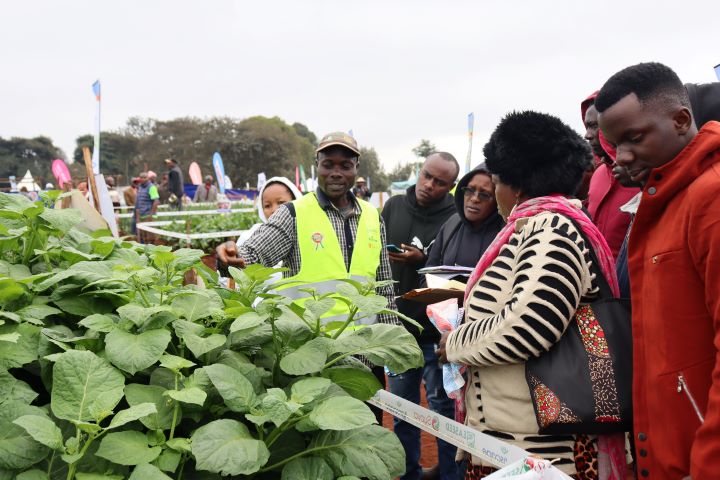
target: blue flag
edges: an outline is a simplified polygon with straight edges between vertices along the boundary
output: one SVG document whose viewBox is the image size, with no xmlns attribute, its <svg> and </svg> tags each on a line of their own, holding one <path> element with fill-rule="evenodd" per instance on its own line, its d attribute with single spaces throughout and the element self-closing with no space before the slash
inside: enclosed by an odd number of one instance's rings
<svg viewBox="0 0 720 480">
<path fill-rule="evenodd" d="M 213 156 L 213 166 L 218 183 L 218 186 L 220 190 L 220 193 L 225 193 L 225 175 L 223 163 L 222 159 L 219 153 L 215 152 Z"/>
</svg>

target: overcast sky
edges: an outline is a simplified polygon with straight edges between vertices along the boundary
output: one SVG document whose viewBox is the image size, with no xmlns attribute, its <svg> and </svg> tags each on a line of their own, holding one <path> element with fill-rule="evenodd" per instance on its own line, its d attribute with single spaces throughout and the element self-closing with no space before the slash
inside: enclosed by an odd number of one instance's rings
<svg viewBox="0 0 720 480">
<path fill-rule="evenodd" d="M 48 135 L 71 156 L 76 137 L 92 131 L 95 104 L 90 85 L 99 77 L 103 90 L 103 129 L 117 129 L 132 115 L 169 119 L 181 116 L 278 116 L 289 122 L 303 122 L 319 135 L 331 130 L 352 130 L 362 146 L 375 147 L 387 169 L 413 159 L 411 149 L 424 137 L 464 161 L 467 151 L 467 113 L 475 112 L 474 165 L 482 160 L 482 146 L 503 114 L 514 109 L 535 109 L 557 115 L 581 132 L 579 102 L 622 67 L 643 61 L 660 61 L 672 67 L 685 82 L 716 82 L 713 66 L 720 63 L 720 1 L 503 1 L 288 0 L 284 1 L 143 0 L 33 1 L 4 2 L 0 16 L 0 133 L 2 137 Z"/>
</svg>

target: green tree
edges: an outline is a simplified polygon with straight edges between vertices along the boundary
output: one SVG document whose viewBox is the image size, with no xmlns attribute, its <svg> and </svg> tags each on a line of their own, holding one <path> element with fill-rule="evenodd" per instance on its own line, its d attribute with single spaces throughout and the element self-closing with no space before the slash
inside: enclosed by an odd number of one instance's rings
<svg viewBox="0 0 720 480">
<path fill-rule="evenodd" d="M 404 165 L 397 165 L 388 176 L 391 182 L 407 181 L 410 176 L 413 172 L 418 172 L 421 166 L 422 166 L 422 162 L 411 162 Z"/>
<path fill-rule="evenodd" d="M 390 186 L 390 181 L 387 174 L 384 170 L 374 148 L 361 147 L 361 154 L 358 175 L 366 178 L 370 183 L 370 188 L 372 192 L 388 191 Z"/>
<path fill-rule="evenodd" d="M 61 149 L 54 145 L 51 139 L 45 136 L 39 136 L 34 138 L 14 137 L 7 139 L 0 138 L 0 177 L 7 177 L 12 175 L 21 178 L 29 169 L 34 176 L 38 184 L 42 186 L 47 182 L 56 183 L 51 170 L 52 161 L 57 158 L 66 159 L 66 155 Z"/>
<path fill-rule="evenodd" d="M 308 139 L 313 146 L 317 146 L 317 138 L 315 134 L 305 125 L 298 122 L 296 122 L 291 125 L 297 134 Z"/>
<path fill-rule="evenodd" d="M 100 167 L 102 173 L 108 175 L 119 175 L 126 179 L 130 178 L 136 174 L 135 170 L 137 166 L 133 164 L 137 156 L 140 140 L 133 136 L 122 133 L 112 132 L 101 132 Z M 94 147 L 94 137 L 88 134 L 76 138 L 76 146 L 73 156 L 75 162 L 84 165 L 82 151 L 82 147 L 87 146 L 92 151 Z"/>
<path fill-rule="evenodd" d="M 436 150 L 436 146 L 430 141 L 426 139 L 421 139 L 420 143 L 412 149 L 413 154 L 419 158 L 425 158 Z"/>
</svg>

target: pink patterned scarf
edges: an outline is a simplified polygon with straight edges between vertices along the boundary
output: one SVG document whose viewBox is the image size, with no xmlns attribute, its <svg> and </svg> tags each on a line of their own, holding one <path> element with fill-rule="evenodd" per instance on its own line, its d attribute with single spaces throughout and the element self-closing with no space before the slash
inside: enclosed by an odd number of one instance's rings
<svg viewBox="0 0 720 480">
<path fill-rule="evenodd" d="M 606 240 L 597 228 L 582 210 L 565 197 L 557 195 L 538 197 L 526 201 L 516 206 L 511 213 L 505 226 L 490 245 L 478 262 L 468 281 L 464 299 L 466 303 L 471 290 L 485 271 L 497 257 L 502 247 L 506 245 L 514 232 L 517 220 L 523 218 L 529 218 L 544 212 L 551 212 L 560 214 L 570 218 L 582 228 L 582 232 L 590 241 L 600 263 L 601 270 L 608 282 L 615 296 L 619 296 L 619 292 L 614 259 Z"/>
<path fill-rule="evenodd" d="M 465 305 L 472 289 L 486 270 L 492 264 L 515 231 L 516 223 L 519 219 L 532 217 L 544 212 L 551 212 L 563 215 L 571 219 L 581 228 L 584 235 L 590 242 L 600 264 L 600 268 L 615 297 L 619 296 L 619 290 L 614 259 L 610 249 L 604 237 L 584 212 L 574 203 L 563 196 L 554 195 L 534 198 L 516 206 L 511 213 L 505 226 L 479 260 L 468 281 L 464 298 Z M 599 476 L 601 480 L 624 480 L 626 471 L 625 434 L 598 435 Z M 456 401 L 457 417 L 464 417 L 464 390 L 463 395 Z M 464 418 L 456 418 L 463 424 Z"/>
</svg>

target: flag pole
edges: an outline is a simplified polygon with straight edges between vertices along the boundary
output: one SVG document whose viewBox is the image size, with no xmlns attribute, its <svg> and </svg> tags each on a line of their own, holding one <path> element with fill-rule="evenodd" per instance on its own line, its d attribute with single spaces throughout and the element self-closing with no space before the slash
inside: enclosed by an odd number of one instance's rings
<svg viewBox="0 0 720 480">
<path fill-rule="evenodd" d="M 468 142 L 469 142 L 465 168 L 465 175 L 470 171 L 471 163 L 472 146 L 473 140 L 474 118 L 474 114 L 472 111 L 468 116 Z"/>
<path fill-rule="evenodd" d="M 92 86 L 96 99 L 96 112 L 94 142 L 92 156 L 92 174 L 100 174 L 99 164 L 100 154 L 100 140 L 101 118 L 101 89 L 100 80 L 98 79 Z"/>
</svg>

